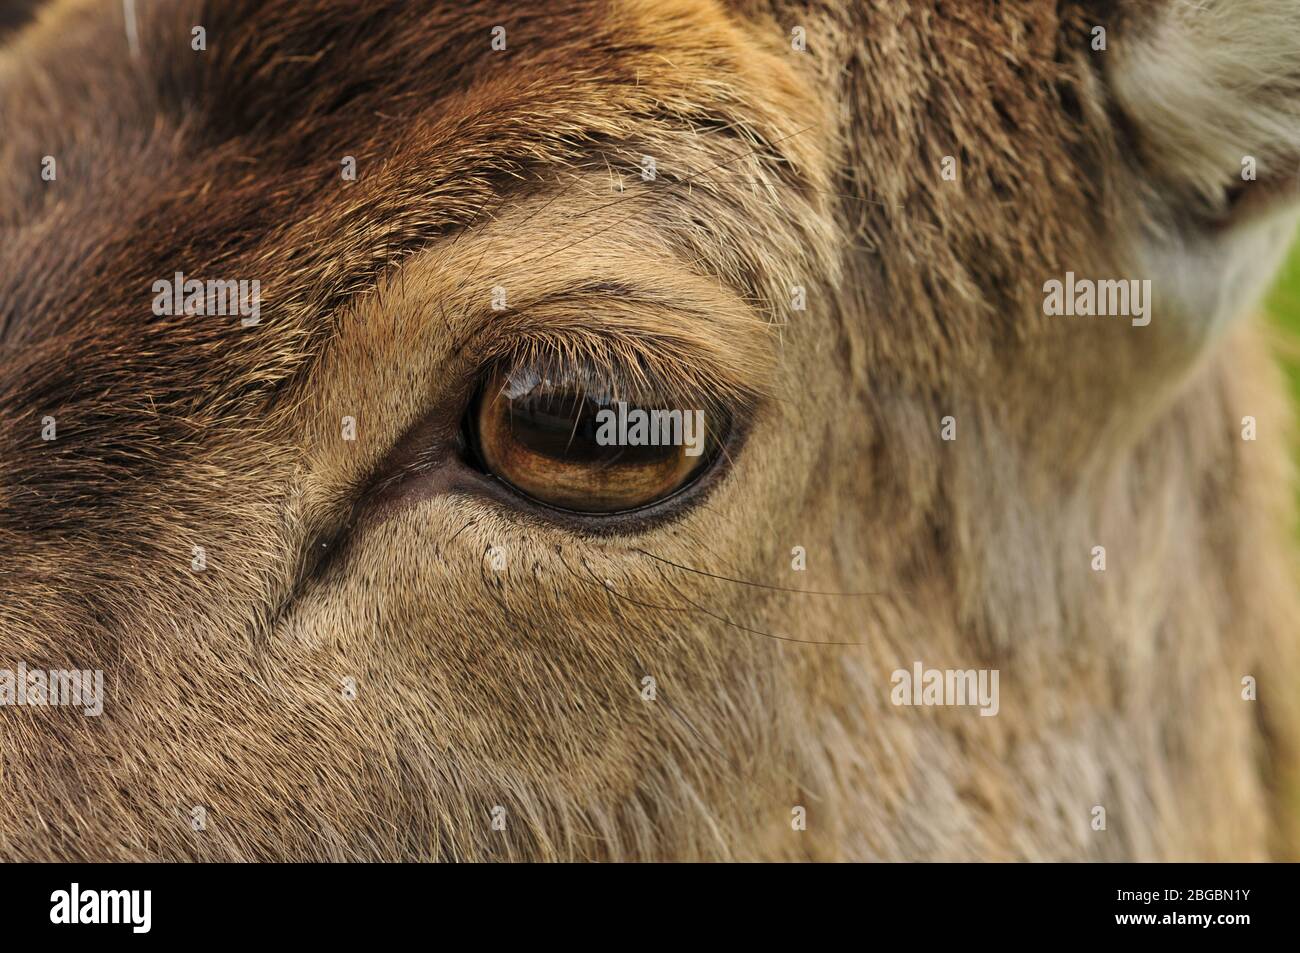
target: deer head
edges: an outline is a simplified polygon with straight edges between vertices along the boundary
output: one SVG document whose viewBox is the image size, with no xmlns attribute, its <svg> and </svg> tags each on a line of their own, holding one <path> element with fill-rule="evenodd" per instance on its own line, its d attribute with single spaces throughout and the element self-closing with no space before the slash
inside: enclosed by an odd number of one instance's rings
<svg viewBox="0 0 1300 953">
<path fill-rule="evenodd" d="M 1295 588 L 1284 394 L 1250 314 L 1294 230 L 1300 137 L 1300 18 L 1281 0 L 1143 4 L 559 2 L 536 5 L 276 0 L 150 5 L 104 1 L 42 4 L 0 40 L 0 659 L 13 687 L 0 713 L 0 856 L 79 859 L 786 858 L 1257 858 L 1293 849 Z M 102 674 L 102 708 L 49 703 L 60 671 Z M 999 695 L 979 707 L 950 695 L 966 684 Z"/>
</svg>

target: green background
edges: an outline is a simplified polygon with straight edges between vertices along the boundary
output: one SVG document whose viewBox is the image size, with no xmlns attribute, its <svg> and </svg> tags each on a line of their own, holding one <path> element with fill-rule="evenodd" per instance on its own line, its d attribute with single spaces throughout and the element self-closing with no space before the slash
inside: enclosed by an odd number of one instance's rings
<svg viewBox="0 0 1300 953">
<path fill-rule="evenodd" d="M 1268 310 L 1275 320 L 1282 326 L 1288 339 L 1288 346 L 1280 350 L 1280 356 L 1290 376 L 1293 394 L 1300 402 L 1300 242 L 1293 247 L 1286 265 L 1268 300 Z"/>
</svg>

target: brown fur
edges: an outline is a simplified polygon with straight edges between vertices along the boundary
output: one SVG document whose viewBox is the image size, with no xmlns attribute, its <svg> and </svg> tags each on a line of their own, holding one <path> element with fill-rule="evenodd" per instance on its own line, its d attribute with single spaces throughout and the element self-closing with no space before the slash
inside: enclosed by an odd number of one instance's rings
<svg viewBox="0 0 1300 953">
<path fill-rule="evenodd" d="M 1205 190 L 1160 167 L 1160 142 L 1132 122 L 1086 32 L 1099 16 L 1137 44 L 1150 19 L 1109 4 L 858 3 L 556 2 L 534 7 L 338 0 L 141 4 L 139 59 L 127 54 L 119 2 L 54 3 L 0 50 L 0 391 L 0 667 L 104 668 L 108 703 L 101 719 L 62 709 L 0 708 L 0 856 L 17 859 L 854 858 L 913 859 L 1255 859 L 1295 852 L 1295 575 L 1285 393 L 1251 324 L 1213 336 L 1182 315 L 1150 324 L 1044 318 L 1041 283 L 1064 272 L 1129 274 L 1149 237 L 1192 227 L 1177 215 Z M 644 360 L 666 377 L 755 410 L 745 446 L 699 504 L 660 521 L 593 533 L 527 515 L 459 470 L 446 450 L 479 367 L 529 346 Z M 261 279 L 263 324 L 150 313 L 151 283 L 174 272 Z M 912 665 L 1001 670 L 1000 715 L 890 705 L 890 673 Z M 406 448 L 427 475 L 422 499 L 354 520 L 356 501 Z M 879 595 L 825 597 L 738 584 L 677 567 L 780 587 Z M 509 312 L 488 310 L 493 285 L 510 289 Z M 960 158 L 960 183 L 939 179 L 944 155 Z M 789 311 L 790 286 L 808 287 L 808 311 Z M 1238 438 L 1246 414 L 1261 421 L 1257 443 Z M 656 156 L 660 177 L 641 182 L 640 156 Z M 808 572 L 790 572 L 791 547 L 807 548 Z M 1259 702 L 1240 699 L 1245 674 L 1259 678 Z M 791 26 L 805 26 L 809 52 L 790 50 Z M 1088 567 L 1095 544 L 1108 547 L 1108 572 Z M 193 544 L 206 547 L 209 570 L 190 572 Z M 489 30 L 507 26 L 508 51 L 491 51 Z M 207 28 L 208 51 L 190 51 L 192 25 Z M 58 418 L 58 440 L 39 440 L 42 416 Z M 58 157 L 57 182 L 38 177 L 45 154 Z M 357 157 L 357 182 L 339 179 L 342 156 Z M 358 441 L 339 439 L 342 416 L 357 418 Z M 942 416 L 957 418 L 958 440 L 939 440 Z M 1093 805 L 1107 807 L 1108 830 L 1089 828 Z M 808 808 L 808 830 L 791 830 L 793 806 Z M 489 547 L 507 554 L 504 573 L 485 565 Z M 208 809 L 206 831 L 189 826 L 194 805 Z"/>
</svg>

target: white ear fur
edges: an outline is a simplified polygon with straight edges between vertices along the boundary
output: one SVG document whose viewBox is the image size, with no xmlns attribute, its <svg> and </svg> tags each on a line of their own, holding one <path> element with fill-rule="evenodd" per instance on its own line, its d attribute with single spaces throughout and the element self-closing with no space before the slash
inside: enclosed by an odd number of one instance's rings
<svg viewBox="0 0 1300 953">
<path fill-rule="evenodd" d="M 1136 130 L 1142 168 L 1167 205 L 1161 221 L 1176 221 L 1181 210 L 1224 216 L 1222 227 L 1147 229 L 1138 239 L 1138 264 L 1153 280 L 1153 320 L 1172 323 L 1192 344 L 1201 345 L 1230 320 L 1255 308 L 1280 264 L 1297 228 L 1297 190 L 1278 187 L 1284 184 L 1300 185 L 1300 3 L 1295 0 L 1171 0 L 1148 24 L 1135 24 L 1128 35 L 1113 35 L 1107 68 L 1112 92 Z M 1226 218 L 1233 189 L 1243 201 L 1266 199 L 1253 215 Z M 1243 159 L 1253 158 L 1257 179 L 1243 179 Z"/>
<path fill-rule="evenodd" d="M 1222 202 L 1225 189 L 1242 184 L 1243 158 L 1254 157 L 1261 181 L 1300 174 L 1300 4 L 1293 0 L 1171 0 L 1150 24 L 1134 26 L 1132 37 L 1118 36 L 1113 39 L 1108 72 L 1115 96 L 1140 133 L 1145 159 L 1162 175 L 1213 203 Z"/>
</svg>

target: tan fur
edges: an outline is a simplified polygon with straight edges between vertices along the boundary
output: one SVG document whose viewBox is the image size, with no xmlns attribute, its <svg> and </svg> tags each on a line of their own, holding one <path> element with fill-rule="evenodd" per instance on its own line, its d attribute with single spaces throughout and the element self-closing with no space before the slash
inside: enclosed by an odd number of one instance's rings
<svg viewBox="0 0 1300 953">
<path fill-rule="evenodd" d="M 460 3 L 178 3 L 140 13 L 141 57 L 127 53 L 119 2 L 54 3 L 0 48 L 0 229 L 0 631 L 0 665 L 104 668 L 108 700 L 101 719 L 61 709 L 0 708 L 0 856 L 13 859 L 1260 859 L 1296 851 L 1295 588 L 1286 398 L 1254 325 L 1237 321 L 1269 276 L 1248 262 L 1215 280 L 1238 307 L 1179 294 L 1176 275 L 1199 255 L 1223 261 L 1295 224 L 1290 212 L 1197 238 L 1176 212 L 1199 201 L 1209 175 L 1164 166 L 1163 130 L 1117 92 L 1119 65 L 1088 50 L 1089 25 L 1112 16 L 1112 44 L 1150 34 L 1156 15 L 1101 4 L 557 2 L 526 11 Z M 753 413 L 746 442 L 699 503 L 666 520 L 597 533 L 538 518 L 481 489 L 446 450 L 480 368 L 528 348 L 643 361 L 660 376 Z M 1042 283 L 1065 272 L 1151 276 L 1168 308 L 1150 324 L 1043 316 Z M 178 270 L 262 280 L 262 324 L 150 313 L 150 282 Z M 914 663 L 1001 671 L 1000 714 L 892 706 L 890 674 Z M 394 458 L 425 475 L 421 500 L 356 510 Z M 189 50 L 191 25 L 207 27 L 208 52 Z M 1259 678 L 1259 702 L 1241 700 L 1241 676 Z M 59 157 L 58 182 L 39 180 L 45 154 Z M 939 178 L 945 155 L 959 157 L 959 183 Z M 1258 418 L 1260 440 L 1240 440 L 1242 416 Z M 489 30 L 507 26 L 508 52 L 491 51 Z M 190 572 L 193 544 L 206 547 L 209 570 Z M 660 177 L 642 182 L 640 156 L 656 156 Z M 808 572 L 789 571 L 793 546 L 808 550 Z M 489 309 L 496 285 L 510 289 L 508 312 Z M 807 287 L 808 310 L 789 309 L 791 286 Z M 1108 547 L 1108 572 L 1089 569 L 1096 544 Z M 338 177 L 342 156 L 357 157 L 357 182 Z M 58 440 L 38 439 L 45 414 L 58 418 Z M 958 440 L 938 439 L 943 416 L 957 418 Z M 339 438 L 342 416 L 358 420 L 357 442 Z M 1272 59 L 1292 87 L 1300 61 Z M 789 48 L 794 25 L 806 28 L 808 52 Z M 1107 831 L 1090 829 L 1093 806 L 1107 808 Z M 807 807 L 808 830 L 791 829 L 793 807 Z"/>
</svg>

